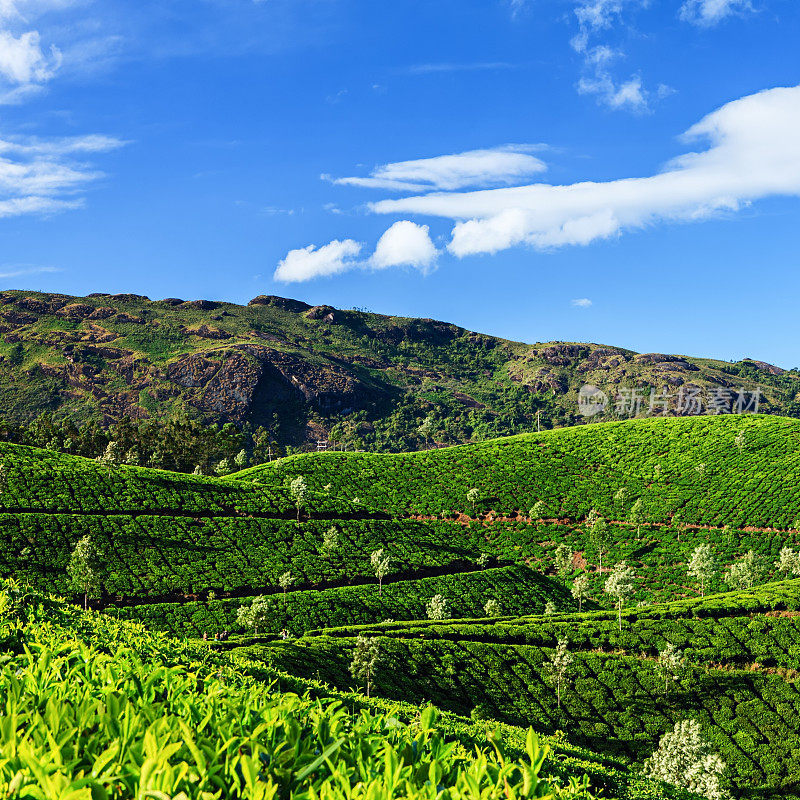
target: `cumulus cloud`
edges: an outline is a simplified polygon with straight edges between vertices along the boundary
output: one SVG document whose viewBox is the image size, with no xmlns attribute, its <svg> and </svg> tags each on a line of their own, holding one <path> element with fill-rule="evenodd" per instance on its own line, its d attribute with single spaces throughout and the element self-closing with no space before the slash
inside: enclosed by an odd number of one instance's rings
<svg viewBox="0 0 800 800">
<path fill-rule="evenodd" d="M 335 275 L 355 269 L 374 269 L 378 270 L 399 266 L 411 266 L 425 273 L 436 263 L 438 252 L 430 237 L 428 226 L 416 224 L 406 219 L 395 223 L 386 230 L 379 240 L 372 256 L 365 259 L 359 258 L 364 245 L 352 239 L 336 240 L 319 247 L 313 245 L 289 251 L 286 257 L 280 261 L 274 275 L 275 280 L 286 282 L 302 282 L 317 278 Z"/>
<path fill-rule="evenodd" d="M 15 36 L 7 30 L 0 30 L 0 75 L 7 87 L 3 94 L 4 102 L 16 102 L 27 94 L 37 90 L 53 76 L 61 64 L 61 52 L 53 45 L 47 52 L 43 51 L 38 31 L 31 31 Z"/>
<path fill-rule="evenodd" d="M 387 229 L 378 241 L 375 252 L 370 260 L 370 265 L 378 270 L 394 266 L 412 266 L 425 272 L 434 264 L 438 256 L 438 252 L 430 237 L 428 226 L 422 225 L 406 220 L 395 222 L 389 229 Z"/>
<path fill-rule="evenodd" d="M 468 151 L 460 153 L 391 163 L 379 166 L 372 170 L 369 177 L 349 177 L 332 179 L 336 184 L 403 192 L 419 192 L 439 189 L 452 190 L 469 187 L 480 187 L 501 184 L 509 185 L 525 179 L 546 169 L 544 162 L 530 153 L 541 146 L 533 145 L 505 145 L 493 148 Z M 330 179 L 326 174 L 323 179 Z"/>
<path fill-rule="evenodd" d="M 415 214 L 448 218 L 456 222 L 448 248 L 456 256 L 495 252 L 520 244 L 542 249 L 593 242 L 657 222 L 697 220 L 725 211 L 734 211 L 757 199 L 779 195 L 800 195 L 800 86 L 766 90 L 728 103 L 705 117 L 684 134 L 685 141 L 707 141 L 707 148 L 685 154 L 671 161 L 662 171 L 654 175 L 601 182 L 588 181 L 565 185 L 538 184 L 469 192 L 442 192 L 372 203 L 370 208 L 377 213 L 406 215 Z"/>
<path fill-rule="evenodd" d="M 83 192 L 89 183 L 102 177 L 103 173 L 84 161 L 75 160 L 78 154 L 96 154 L 116 149 L 124 144 L 122 140 L 104 136 L 88 136 L 45 140 L 36 138 L 24 139 L 0 139 L 0 217 L 34 213 L 45 213 L 79 207 L 83 204 Z"/>
<path fill-rule="evenodd" d="M 588 298 L 579 298 L 571 300 L 571 304 L 572 306 L 580 308 L 587 308 L 592 306 L 592 300 Z"/>
<path fill-rule="evenodd" d="M 274 275 L 275 280 L 286 282 L 303 282 L 318 277 L 338 274 L 358 266 L 357 259 L 364 245 L 352 239 L 344 240 L 334 240 L 327 244 L 319 247 L 313 245 L 289 251 L 286 257 L 280 261 Z"/>
<path fill-rule="evenodd" d="M 738 12 L 751 11 L 752 7 L 749 0 L 686 0 L 679 11 L 681 19 L 703 26 L 711 26 L 719 22 L 726 17 Z"/>
</svg>

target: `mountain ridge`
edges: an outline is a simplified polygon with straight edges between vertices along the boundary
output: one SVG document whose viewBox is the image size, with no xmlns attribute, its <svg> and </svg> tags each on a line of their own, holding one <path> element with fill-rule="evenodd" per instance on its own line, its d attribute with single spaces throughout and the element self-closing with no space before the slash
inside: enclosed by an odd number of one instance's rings
<svg viewBox="0 0 800 800">
<path fill-rule="evenodd" d="M 800 373 L 750 359 L 732 363 L 697 357 L 637 352 L 609 345 L 558 341 L 528 344 L 496 337 L 437 320 L 386 315 L 262 294 L 245 306 L 213 300 L 150 299 L 143 295 L 95 293 L 82 296 L 9 289 L 0 293 L 0 400 L 10 421 L 27 421 L 44 412 L 79 423 L 95 420 L 106 426 L 122 419 L 160 419 L 182 414 L 207 422 L 259 425 L 275 431 L 275 441 L 292 446 L 313 446 L 317 440 L 332 440 L 352 447 L 392 451 L 479 440 L 495 436 L 580 423 L 578 389 L 584 384 L 597 385 L 613 397 L 618 388 L 635 389 L 646 399 L 649 391 L 732 393 L 741 390 L 762 392 L 762 412 L 800 416 Z M 608 408 L 595 419 L 620 419 L 620 409 Z M 418 428 L 427 417 L 432 421 L 423 433 Z M 681 415 L 681 408 L 669 407 L 665 413 Z"/>
</svg>

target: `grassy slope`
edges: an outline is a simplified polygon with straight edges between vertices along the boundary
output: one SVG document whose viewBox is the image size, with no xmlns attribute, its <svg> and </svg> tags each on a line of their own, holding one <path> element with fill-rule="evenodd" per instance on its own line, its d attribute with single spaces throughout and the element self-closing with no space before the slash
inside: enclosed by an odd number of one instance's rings
<svg viewBox="0 0 800 800">
<path fill-rule="evenodd" d="M 800 797 L 800 695 L 797 672 L 800 581 L 773 584 L 750 592 L 726 594 L 626 612 L 620 632 L 614 615 L 603 612 L 512 620 L 432 623 L 405 623 L 318 632 L 294 642 L 249 649 L 269 663 L 302 674 L 317 674 L 339 686 L 350 686 L 345 662 L 356 632 L 379 636 L 387 659 L 376 684 L 383 695 L 411 699 L 428 698 L 442 707 L 464 714 L 477 705 L 486 713 L 516 724 L 524 721 L 546 731 L 568 730 L 571 737 L 589 747 L 640 761 L 652 751 L 660 736 L 680 718 L 697 717 L 728 765 L 727 781 L 740 797 Z M 557 638 L 567 635 L 575 659 L 570 684 L 564 690 L 561 709 L 557 709 L 553 689 L 543 676 Z M 655 659 L 667 641 L 682 649 L 687 661 L 678 681 L 671 682 L 667 693 Z"/>
<path fill-rule="evenodd" d="M 75 797 L 136 796 L 147 791 L 196 798 L 221 790 L 220 797 L 272 797 L 259 791 L 269 784 L 282 796 L 306 797 L 309 790 L 334 798 L 364 791 L 376 798 L 432 796 L 424 791 L 432 760 L 438 762 L 438 783 L 451 789 L 453 800 L 463 796 L 463 772 L 470 769 L 481 786 L 497 796 L 494 745 L 504 751 L 510 767 L 498 784 L 507 793 L 521 777 L 520 765 L 525 763 L 525 730 L 506 725 L 477 723 L 446 713 L 420 712 L 420 706 L 366 698 L 293 677 L 247 659 L 155 635 L 136 624 L 116 622 L 103 615 L 83 612 L 0 580 L 0 685 L 5 700 L 0 713 L 0 792 L 41 797 Z M 633 776 L 612 759 L 596 757 L 588 751 L 545 736 L 544 744 L 552 748 L 541 772 L 555 785 L 589 774 L 593 789 L 605 789 L 605 796 L 622 800 L 646 800 L 683 795 Z M 475 748 L 487 749 L 488 765 L 481 766 Z M 394 768 L 402 769 L 401 784 L 388 777 Z M 567 789 L 565 796 L 585 796 Z"/>
</svg>

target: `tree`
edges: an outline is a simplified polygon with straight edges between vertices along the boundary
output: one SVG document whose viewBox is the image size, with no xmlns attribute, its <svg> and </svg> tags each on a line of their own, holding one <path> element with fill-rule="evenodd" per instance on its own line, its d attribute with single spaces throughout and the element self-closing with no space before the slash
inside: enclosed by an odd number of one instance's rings
<svg viewBox="0 0 800 800">
<path fill-rule="evenodd" d="M 637 532 L 637 540 L 640 540 L 640 534 L 641 526 L 645 519 L 643 508 L 643 501 L 641 497 L 635 501 L 630 510 L 628 517 L 630 523 L 636 526 Z"/>
<path fill-rule="evenodd" d="M 700 581 L 701 589 L 701 596 L 704 597 L 704 591 L 706 582 L 710 580 L 717 571 L 717 566 L 712 547 L 708 544 L 703 544 L 698 546 L 693 552 L 688 564 L 687 572 L 690 577 L 693 577 Z"/>
<path fill-rule="evenodd" d="M 478 557 L 476 561 L 477 566 L 478 566 L 482 569 L 487 567 L 490 562 L 491 558 L 490 554 L 483 552 Z"/>
<path fill-rule="evenodd" d="M 468 501 L 472 504 L 473 514 L 475 510 L 475 505 L 479 497 L 479 491 L 475 486 L 468 491 L 466 496 Z"/>
<path fill-rule="evenodd" d="M 266 597 L 262 596 L 257 596 L 252 601 L 250 605 L 244 605 L 239 608 L 237 614 L 237 623 L 244 628 L 252 628 L 255 635 L 258 635 L 258 630 L 267 624 L 269 617 L 269 603 Z"/>
<path fill-rule="evenodd" d="M 545 674 L 556 689 L 557 697 L 557 705 L 560 710 L 560 707 L 562 686 L 569 682 L 571 676 L 572 666 L 574 658 L 568 650 L 568 640 L 565 636 L 557 639 L 557 645 L 548 662 L 544 663 Z"/>
<path fill-rule="evenodd" d="M 583 572 L 577 577 L 573 583 L 571 591 L 572 597 L 578 601 L 579 605 L 579 613 L 582 611 L 582 600 L 588 597 L 589 581 L 589 577 L 587 573 Z"/>
<path fill-rule="evenodd" d="M 441 620 L 448 617 L 448 604 L 446 599 L 440 594 L 435 594 L 426 605 L 426 612 L 429 619 L 434 620 Z"/>
<path fill-rule="evenodd" d="M 361 633 L 357 639 L 350 668 L 351 675 L 357 680 L 365 682 L 367 697 L 370 697 L 370 690 L 377 666 L 381 658 L 379 641 L 377 637 L 368 637 Z"/>
<path fill-rule="evenodd" d="M 763 566 L 753 550 L 749 550 L 746 554 L 733 564 L 729 566 L 726 576 L 725 581 L 729 586 L 740 589 L 747 589 L 752 588 L 754 584 L 761 580 L 763 573 Z"/>
<path fill-rule="evenodd" d="M 339 533 L 335 526 L 331 526 L 324 534 L 321 549 L 324 555 L 329 556 L 338 548 L 339 542 Z"/>
<path fill-rule="evenodd" d="M 202 468 L 199 464 L 195 466 L 195 467 L 192 474 L 196 476 L 202 476 L 204 473 Z"/>
<path fill-rule="evenodd" d="M 435 427 L 435 422 L 432 416 L 427 416 L 424 420 L 418 427 L 418 431 L 421 436 L 423 436 L 426 446 L 429 444 L 432 435 Z"/>
<path fill-rule="evenodd" d="M 67 569 L 73 588 L 84 594 L 84 610 L 88 610 L 88 596 L 101 587 L 105 571 L 101 554 L 89 535 L 85 535 L 77 543 L 71 555 Z"/>
<path fill-rule="evenodd" d="M 624 601 L 628 597 L 633 593 L 636 576 L 635 571 L 624 562 L 619 562 L 614 568 L 611 574 L 606 581 L 604 587 L 605 592 L 615 598 L 617 604 L 619 629 L 621 630 L 621 612 Z"/>
<path fill-rule="evenodd" d="M 556 608 L 555 604 L 552 600 L 548 600 L 545 605 L 544 610 L 544 615 L 549 616 L 553 616 L 556 612 Z"/>
<path fill-rule="evenodd" d="M 278 582 L 283 591 L 284 599 L 284 605 L 287 601 L 287 592 L 291 585 L 295 582 L 295 578 L 292 576 L 290 571 L 287 571 L 280 576 Z"/>
<path fill-rule="evenodd" d="M 650 777 L 658 779 L 702 796 L 710 800 L 725 800 L 730 796 L 720 787 L 720 777 L 725 769 L 725 764 L 702 736 L 699 723 L 692 718 L 676 723 L 672 731 L 667 732 L 661 739 L 658 748 L 644 764 L 644 771 Z"/>
<path fill-rule="evenodd" d="M 111 440 L 113 441 L 109 441 L 102 455 L 98 456 L 96 460 L 105 466 L 117 466 L 122 463 L 123 463 L 124 457 L 118 442 Z"/>
<path fill-rule="evenodd" d="M 668 694 L 670 681 L 675 682 L 679 680 L 684 663 L 684 658 L 682 652 L 673 643 L 667 643 L 664 649 L 659 654 L 656 665 L 657 672 L 664 681 L 664 693 Z"/>
<path fill-rule="evenodd" d="M 232 474 L 234 470 L 229 458 L 224 458 L 216 465 L 215 471 L 218 476 L 223 477 Z"/>
<path fill-rule="evenodd" d="M 530 519 L 536 519 L 540 520 L 543 519 L 546 512 L 546 505 L 544 500 L 538 500 L 534 505 L 529 512 Z"/>
<path fill-rule="evenodd" d="M 554 565 L 557 573 L 560 577 L 564 577 L 572 570 L 573 564 L 573 552 L 567 545 L 562 543 L 556 549 L 554 557 Z"/>
<path fill-rule="evenodd" d="M 610 538 L 609 530 L 607 522 L 598 513 L 595 509 L 592 509 L 587 517 L 586 524 L 590 538 L 598 553 L 599 561 L 599 571 L 602 572 L 602 557 L 609 544 Z"/>
<path fill-rule="evenodd" d="M 746 443 L 746 438 L 744 430 L 740 430 L 737 434 L 734 440 L 735 445 L 739 451 L 740 455 L 742 453 L 745 447 Z"/>
<path fill-rule="evenodd" d="M 382 595 L 382 581 L 389 571 L 391 560 L 391 556 L 382 549 L 380 549 L 371 553 L 370 562 L 379 585 L 379 595 Z"/>
<path fill-rule="evenodd" d="M 619 504 L 624 511 L 624 504 L 627 497 L 627 490 L 625 487 L 621 487 L 615 492 L 614 497 L 615 502 Z"/>
<path fill-rule="evenodd" d="M 495 617 L 499 616 L 501 612 L 499 604 L 497 600 L 492 598 L 487 601 L 484 606 L 484 611 L 487 617 Z"/>
<path fill-rule="evenodd" d="M 235 456 L 234 461 L 235 466 L 240 470 L 246 467 L 248 460 L 246 451 L 243 449 Z"/>
<path fill-rule="evenodd" d="M 792 575 L 796 576 L 800 575 L 800 552 L 793 551 L 790 547 L 784 546 L 780 552 L 778 561 L 776 563 L 776 567 L 778 571 L 786 575 Z"/>
<path fill-rule="evenodd" d="M 297 520 L 299 523 L 301 510 L 305 504 L 308 493 L 308 489 L 306 481 L 301 474 L 291 480 L 289 487 L 290 494 L 296 506 L 297 512 Z"/>
</svg>

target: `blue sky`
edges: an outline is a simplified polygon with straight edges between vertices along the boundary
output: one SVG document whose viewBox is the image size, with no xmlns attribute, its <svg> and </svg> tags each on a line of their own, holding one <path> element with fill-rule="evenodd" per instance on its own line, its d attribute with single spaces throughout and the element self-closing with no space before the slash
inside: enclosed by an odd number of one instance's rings
<svg viewBox="0 0 800 800">
<path fill-rule="evenodd" d="M 800 295 L 800 5 L 794 0 L 381 0 L 159 0 L 0 0 L 0 285 L 80 294 L 101 291 L 241 301 L 269 292 L 332 305 L 454 321 L 466 327 L 524 341 L 577 340 L 730 359 L 757 357 L 789 367 L 800 365 L 795 299 Z"/>
</svg>

